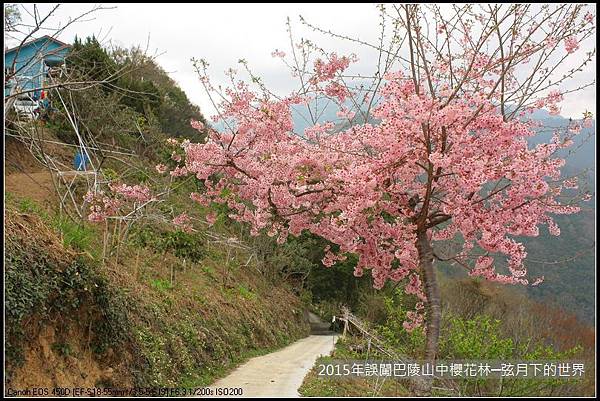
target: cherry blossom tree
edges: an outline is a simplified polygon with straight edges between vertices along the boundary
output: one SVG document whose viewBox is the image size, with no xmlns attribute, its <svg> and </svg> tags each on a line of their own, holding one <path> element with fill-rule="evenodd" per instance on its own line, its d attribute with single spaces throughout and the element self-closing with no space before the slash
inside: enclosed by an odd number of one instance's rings
<svg viewBox="0 0 600 401">
<path fill-rule="evenodd" d="M 299 88 L 283 98 L 267 88 L 262 79 L 254 74 L 244 60 L 240 61 L 250 79 L 241 79 L 230 69 L 231 86 L 224 90 L 210 82 L 206 60 L 195 61 L 201 82 L 218 110 L 214 119 L 223 129 L 210 129 L 205 143 L 182 143 L 185 157 L 171 175 L 195 175 L 204 185 L 204 191 L 190 195 L 201 204 L 212 202 L 228 205 L 231 219 L 250 223 L 254 235 L 263 230 L 280 241 L 307 230 L 330 241 L 322 263 L 328 267 L 352 254 L 359 256 L 354 275 L 361 276 L 370 269 L 375 288 L 382 288 L 388 280 L 404 283 L 405 292 L 419 299 L 404 325 L 408 331 L 424 324 L 427 337 L 425 360 L 433 362 L 437 353 L 441 310 L 434 261 L 444 260 L 466 269 L 471 276 L 508 284 L 539 285 L 544 277 L 528 277 L 526 266 L 527 251 L 517 237 L 538 235 L 541 227 L 556 236 L 561 233 L 552 215 L 577 213 L 583 194 L 576 190 L 577 179 L 560 175 L 565 161 L 556 154 L 572 145 L 574 136 L 592 120 L 590 115 L 572 121 L 567 129 L 556 129 L 552 141 L 532 147 L 528 142 L 543 126 L 531 117 L 534 110 L 544 108 L 558 115 L 563 96 L 593 84 L 572 84 L 596 55 L 593 49 L 586 54 L 580 45 L 595 35 L 594 16 L 585 5 L 497 5 L 418 5 L 380 6 L 381 36 L 378 43 L 371 43 L 313 26 L 302 19 L 304 27 L 376 52 L 374 74 L 350 72 L 359 62 L 357 56 L 328 52 L 305 38 L 296 43 L 289 22 L 290 56 L 280 49 L 274 51 L 299 82 Z M 293 116 L 302 111 L 309 127 L 296 133 Z M 319 116 L 332 106 L 337 109 L 338 120 L 322 121 Z"/>
</svg>

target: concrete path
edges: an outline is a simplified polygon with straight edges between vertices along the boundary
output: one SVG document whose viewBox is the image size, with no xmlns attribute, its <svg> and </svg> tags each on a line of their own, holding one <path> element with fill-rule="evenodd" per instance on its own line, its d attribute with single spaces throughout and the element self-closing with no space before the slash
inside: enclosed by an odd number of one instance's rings
<svg viewBox="0 0 600 401">
<path fill-rule="evenodd" d="M 299 397 L 298 389 L 301 385 L 305 376 L 313 366 L 317 358 L 322 355 L 330 355 L 338 338 L 333 332 L 328 335 L 311 335 L 292 344 L 278 351 L 262 356 L 253 358 L 239 367 L 226 377 L 219 380 L 209 387 L 214 388 L 241 388 L 243 392 L 242 397 Z"/>
</svg>

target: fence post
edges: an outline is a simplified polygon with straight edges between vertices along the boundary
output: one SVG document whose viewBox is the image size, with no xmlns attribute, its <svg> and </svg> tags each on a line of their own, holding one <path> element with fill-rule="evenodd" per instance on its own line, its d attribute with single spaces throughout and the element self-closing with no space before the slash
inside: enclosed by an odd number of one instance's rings
<svg viewBox="0 0 600 401">
<path fill-rule="evenodd" d="M 346 310 L 345 308 L 343 312 L 344 314 L 344 327 L 342 337 L 344 338 L 346 335 L 347 330 L 348 326 L 348 322 L 349 316 L 347 308 Z"/>
</svg>

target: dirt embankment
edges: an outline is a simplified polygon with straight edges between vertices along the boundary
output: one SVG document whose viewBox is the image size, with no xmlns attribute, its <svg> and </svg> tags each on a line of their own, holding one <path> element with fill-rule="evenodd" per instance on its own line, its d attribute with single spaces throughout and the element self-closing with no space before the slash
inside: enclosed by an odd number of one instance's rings
<svg viewBox="0 0 600 401">
<path fill-rule="evenodd" d="M 122 243 L 118 251 L 102 261 L 103 227 L 85 222 L 63 222 L 57 212 L 57 201 L 51 174 L 36 160 L 22 143 L 12 140 L 5 154 L 5 190 L 14 195 L 4 197 L 11 206 L 4 211 L 7 222 L 5 255 L 6 329 L 6 384 L 14 389 L 36 386 L 49 387 L 197 387 L 207 385 L 249 356 L 270 349 L 279 348 L 308 335 L 310 325 L 302 318 L 302 302 L 284 283 L 280 283 L 254 255 L 254 250 L 235 250 L 231 253 L 221 245 L 210 245 L 200 234 L 193 238 L 174 234 L 172 227 L 139 226 L 135 237 L 139 241 Z M 168 240 L 175 239 L 177 245 L 193 252 L 181 258 L 162 246 Z M 53 154 L 67 164 L 71 153 L 57 148 Z M 227 238 L 235 234 L 224 226 L 219 233 Z"/>
<path fill-rule="evenodd" d="M 4 162 L 5 175 L 11 175 L 11 174 L 28 172 L 28 173 L 40 171 L 42 166 L 31 153 L 23 143 L 12 137 L 5 137 Z"/>
<path fill-rule="evenodd" d="M 132 380 L 126 372 L 127 355 L 117 355 L 112 348 L 106 346 L 106 339 L 114 333 L 108 329 L 110 324 L 104 314 L 105 308 L 104 300 L 110 297 L 110 288 L 91 266 L 86 266 L 77 260 L 77 253 L 64 247 L 60 238 L 37 216 L 8 209 L 5 214 L 6 252 L 5 263 L 6 351 L 7 365 L 5 378 L 7 386 L 13 389 L 68 387 L 82 387 L 91 388 L 100 385 L 132 386 Z"/>
<path fill-rule="evenodd" d="M 5 191 L 18 196 L 30 198 L 43 204 L 55 201 L 56 197 L 52 177 L 49 171 L 43 171 L 24 173 L 14 173 L 5 175 Z"/>
<path fill-rule="evenodd" d="M 51 174 L 31 153 L 24 144 L 11 137 L 7 137 L 5 143 L 4 168 L 4 177 L 5 191 L 20 197 L 26 197 L 37 201 L 43 204 L 56 200 L 54 186 Z"/>
<path fill-rule="evenodd" d="M 113 385 L 115 378 L 115 369 L 118 363 L 115 359 L 114 351 L 111 349 L 104 361 L 95 355 L 87 341 L 89 337 L 89 326 L 94 322 L 89 322 L 84 318 L 80 321 L 61 322 L 38 324 L 40 328 L 23 350 L 24 358 L 24 363 L 12 372 L 10 386 L 19 389 L 42 387 L 48 389 L 57 387 L 70 388 L 77 387 L 90 388 L 108 384 Z M 119 375 L 118 382 L 122 385 L 132 385 L 126 376 Z"/>
</svg>

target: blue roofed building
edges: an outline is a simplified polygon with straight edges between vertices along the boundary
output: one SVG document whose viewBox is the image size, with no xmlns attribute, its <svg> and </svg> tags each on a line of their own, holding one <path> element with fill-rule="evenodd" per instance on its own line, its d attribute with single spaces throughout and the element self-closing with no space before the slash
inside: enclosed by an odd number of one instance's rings
<svg viewBox="0 0 600 401">
<path fill-rule="evenodd" d="M 44 97 L 44 93 L 43 88 L 48 84 L 51 74 L 64 66 L 65 60 L 72 46 L 47 35 L 42 37 L 35 39 L 13 48 L 5 50 L 4 54 L 5 82 L 5 98 L 11 95 L 18 94 L 22 94 L 30 97 L 33 101 L 38 101 Z"/>
</svg>

